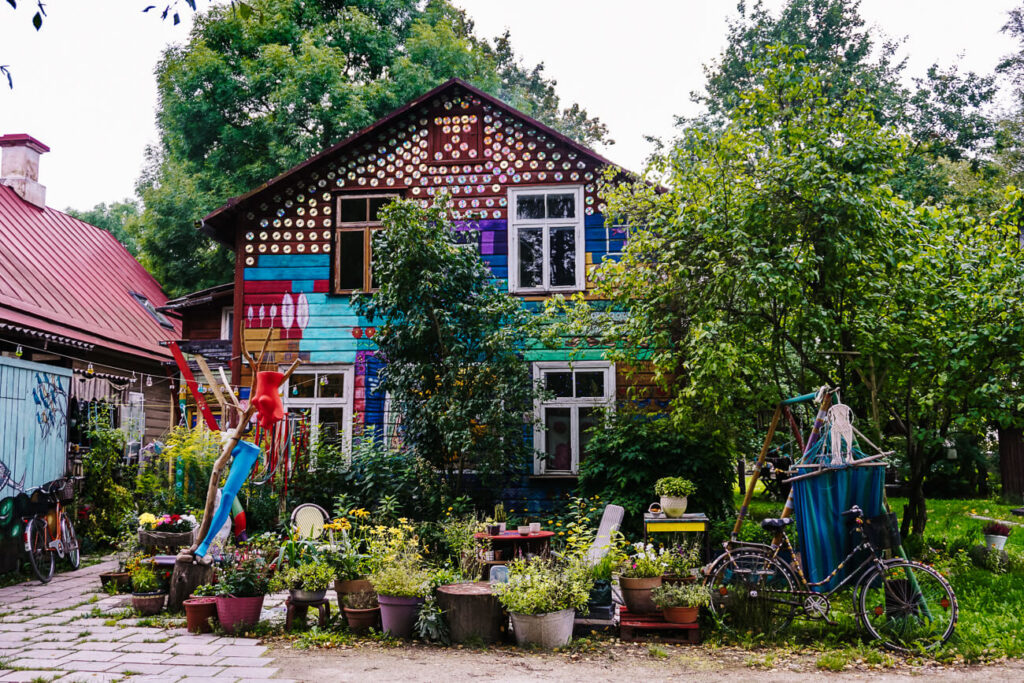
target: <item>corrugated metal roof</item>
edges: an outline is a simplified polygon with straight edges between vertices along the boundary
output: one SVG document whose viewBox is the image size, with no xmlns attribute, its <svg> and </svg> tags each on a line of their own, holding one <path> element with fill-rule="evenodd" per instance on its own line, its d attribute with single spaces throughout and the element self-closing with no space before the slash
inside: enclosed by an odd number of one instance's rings
<svg viewBox="0 0 1024 683">
<path fill-rule="evenodd" d="M 157 282 L 110 233 L 51 208 L 41 209 L 23 200 L 10 188 L 0 184 L 0 320 L 15 320 L 22 325 L 34 324 L 50 332 L 100 346 L 151 358 L 168 359 L 171 355 L 158 342 L 180 338 L 180 322 L 172 319 L 173 330 L 162 326 L 130 295 L 133 291 L 145 297 L 157 308 L 168 300 Z"/>
</svg>

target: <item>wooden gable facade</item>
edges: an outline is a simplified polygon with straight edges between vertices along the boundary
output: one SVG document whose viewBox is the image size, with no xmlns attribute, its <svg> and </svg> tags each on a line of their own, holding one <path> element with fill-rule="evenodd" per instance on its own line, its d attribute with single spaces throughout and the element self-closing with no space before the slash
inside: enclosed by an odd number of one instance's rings
<svg viewBox="0 0 1024 683">
<path fill-rule="evenodd" d="M 458 229 L 475 230 L 478 251 L 496 278 L 531 309 L 553 294 L 586 291 L 593 266 L 623 250 L 625 230 L 606 224 L 597 181 L 608 160 L 460 80 L 452 80 L 408 104 L 360 132 L 240 198 L 236 198 L 206 218 L 203 230 L 236 251 L 234 320 L 244 321 L 247 348 L 259 348 L 268 335 L 273 362 L 284 366 L 297 356 L 306 361 L 284 394 L 287 408 L 307 414 L 324 435 L 347 441 L 368 427 L 389 433 L 388 399 L 378 387 L 383 364 L 375 356 L 374 326 L 355 312 L 348 294 L 369 285 L 370 237 L 379 226 L 375 212 L 395 196 L 429 205 L 443 193 L 451 195 L 452 216 Z M 577 470 L 587 426 L 593 423 L 598 408 L 615 402 L 617 374 L 600 349 L 578 349 L 567 348 L 530 352 L 535 375 L 559 396 L 537 409 L 549 427 L 535 433 L 535 446 L 550 455 L 529 467 L 530 479 L 570 479 Z M 235 339 L 232 357 L 239 358 L 239 339 Z M 236 359 L 235 377 L 242 376 Z"/>
</svg>

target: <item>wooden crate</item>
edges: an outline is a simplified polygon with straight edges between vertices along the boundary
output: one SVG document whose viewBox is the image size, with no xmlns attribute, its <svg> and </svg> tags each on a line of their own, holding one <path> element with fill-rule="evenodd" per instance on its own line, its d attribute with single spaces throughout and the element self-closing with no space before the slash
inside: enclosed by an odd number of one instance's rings
<svg viewBox="0 0 1024 683">
<path fill-rule="evenodd" d="M 676 644 L 700 644 L 700 630 L 698 624 L 679 624 L 666 622 L 660 613 L 650 614 L 632 614 L 623 606 L 620 610 L 620 636 L 622 640 L 632 642 L 662 642 Z"/>
</svg>

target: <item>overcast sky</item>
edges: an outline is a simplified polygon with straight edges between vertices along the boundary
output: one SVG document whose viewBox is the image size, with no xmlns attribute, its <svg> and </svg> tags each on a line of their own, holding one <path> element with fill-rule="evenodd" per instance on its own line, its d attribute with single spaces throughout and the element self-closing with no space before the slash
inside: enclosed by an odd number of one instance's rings
<svg viewBox="0 0 1024 683">
<path fill-rule="evenodd" d="M 11 66 L 15 88 L 0 87 L 0 133 L 30 133 L 53 149 L 41 162 L 41 182 L 48 187 L 48 204 L 55 207 L 87 208 L 131 196 L 144 160 L 145 146 L 156 141 L 154 118 L 156 95 L 153 70 L 165 44 L 186 40 L 190 16 L 177 26 L 141 11 L 151 0 L 48 0 L 48 17 L 38 34 L 31 26 L 32 1 L 22 0 L 17 11 L 0 2 L 0 63 Z M 734 14 L 734 0 L 514 0 L 453 0 L 474 18 L 479 35 L 492 37 L 510 28 L 516 52 L 529 64 L 543 61 L 566 103 L 576 101 L 607 124 L 616 144 L 602 151 L 613 161 L 638 170 L 652 149 L 643 136 L 671 137 L 673 116 L 696 113 L 688 95 L 703 84 L 701 65 L 718 56 L 724 44 L 726 18 Z M 963 68 L 988 73 L 1015 44 L 998 32 L 1015 0 L 862 0 L 861 15 L 880 32 L 907 39 L 902 53 L 909 58 L 909 74 L 918 76 L 934 61 L 947 65 L 960 58 Z M 768 6 L 779 7 L 783 0 L 772 0 Z"/>
</svg>

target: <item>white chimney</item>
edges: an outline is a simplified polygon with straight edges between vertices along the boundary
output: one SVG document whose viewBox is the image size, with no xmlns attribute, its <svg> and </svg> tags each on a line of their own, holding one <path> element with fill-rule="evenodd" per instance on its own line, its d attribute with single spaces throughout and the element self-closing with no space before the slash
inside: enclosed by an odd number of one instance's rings
<svg viewBox="0 0 1024 683">
<path fill-rule="evenodd" d="M 0 136 L 0 149 L 2 149 L 2 160 L 0 160 L 0 183 L 10 187 L 26 201 L 40 208 L 45 208 L 45 187 L 38 182 L 39 159 L 41 154 L 50 151 L 49 147 L 27 134 L 9 134 Z"/>
</svg>

